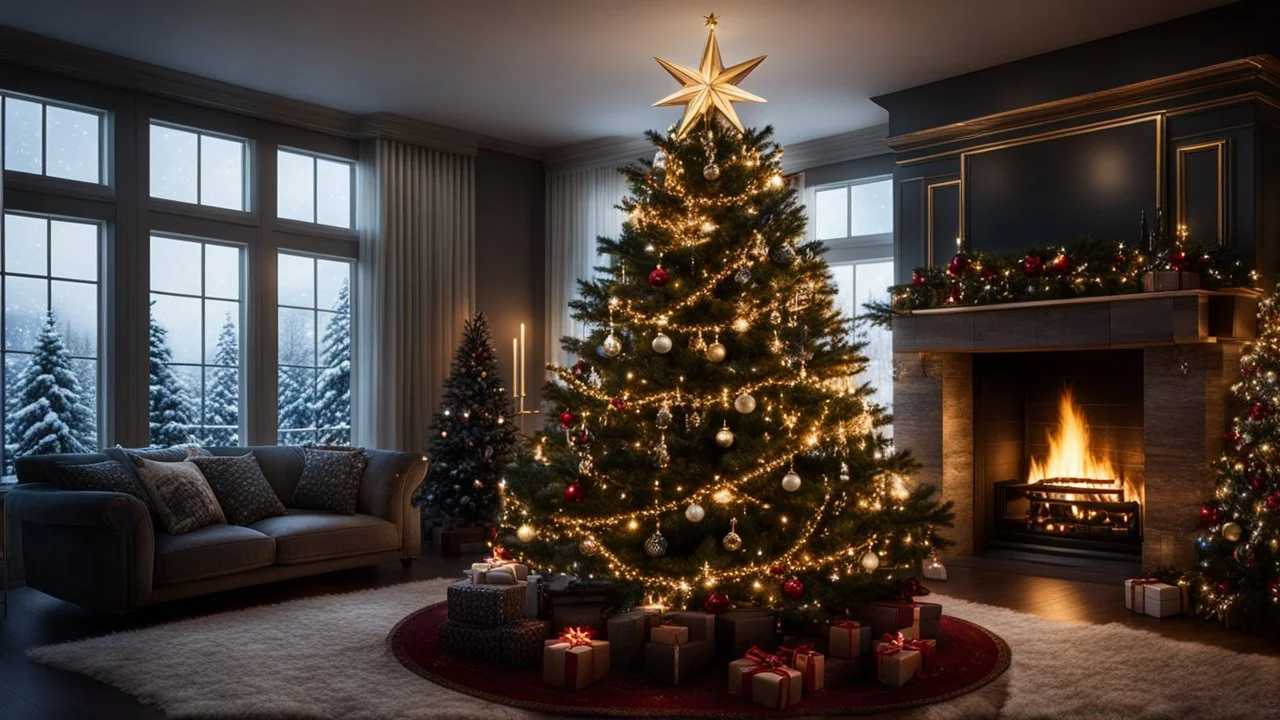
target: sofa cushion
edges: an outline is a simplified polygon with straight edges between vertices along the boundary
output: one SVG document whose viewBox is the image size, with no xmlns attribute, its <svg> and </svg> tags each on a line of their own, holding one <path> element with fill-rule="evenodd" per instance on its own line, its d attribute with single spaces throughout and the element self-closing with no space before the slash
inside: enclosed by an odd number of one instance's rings
<svg viewBox="0 0 1280 720">
<path fill-rule="evenodd" d="M 215 524 L 226 523 L 226 519 L 211 488 L 197 467 L 189 461 L 175 462 L 158 462 L 129 454 L 141 483 L 146 490 L 166 531 L 171 534 L 177 535 Z"/>
<path fill-rule="evenodd" d="M 280 564 L 294 564 L 331 559 L 375 552 L 398 549 L 400 545 L 399 531 L 396 525 L 370 515 L 347 515 L 328 512 L 290 509 L 287 515 L 263 519 L 250 525 L 252 529 L 274 538 L 276 543 L 276 562 Z"/>
<path fill-rule="evenodd" d="M 269 566 L 275 563 L 276 547 L 274 539 L 247 527 L 219 524 L 202 528 L 178 535 L 157 532 L 155 538 L 155 550 L 154 583 L 167 584 L 199 580 Z"/>
<path fill-rule="evenodd" d="M 301 477 L 290 502 L 290 506 L 302 509 L 329 511 L 350 515 L 355 514 L 360 485 L 368 459 L 362 449 L 343 451 L 332 451 L 303 448 L 304 465 Z"/>
<path fill-rule="evenodd" d="M 189 461 L 198 467 L 213 491 L 228 523 L 236 525 L 247 525 L 264 518 L 286 514 L 285 508 L 268 482 L 252 453 L 240 456 L 224 457 L 192 457 Z"/>
<path fill-rule="evenodd" d="M 154 512 L 154 506 L 144 487 L 140 484 L 136 476 L 118 462 L 111 460 L 101 462 L 81 464 L 71 463 L 57 463 L 59 485 L 65 489 L 115 492 L 127 494 L 138 499 L 147 507 L 149 512 Z"/>
</svg>

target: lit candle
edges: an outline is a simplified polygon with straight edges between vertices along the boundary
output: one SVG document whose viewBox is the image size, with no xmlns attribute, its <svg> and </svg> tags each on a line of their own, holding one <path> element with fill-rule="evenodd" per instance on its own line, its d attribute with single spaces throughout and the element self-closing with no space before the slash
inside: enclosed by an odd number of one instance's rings
<svg viewBox="0 0 1280 720">
<path fill-rule="evenodd" d="M 525 378 L 525 350 L 526 346 L 525 337 L 525 323 L 520 323 L 520 356 L 519 360 L 520 382 L 520 394 L 522 398 L 525 397 L 527 389 L 527 382 Z"/>
<path fill-rule="evenodd" d="M 513 368 L 512 372 L 513 394 L 513 399 L 517 398 L 519 394 L 519 382 L 517 373 L 518 339 L 513 336 Z"/>
</svg>

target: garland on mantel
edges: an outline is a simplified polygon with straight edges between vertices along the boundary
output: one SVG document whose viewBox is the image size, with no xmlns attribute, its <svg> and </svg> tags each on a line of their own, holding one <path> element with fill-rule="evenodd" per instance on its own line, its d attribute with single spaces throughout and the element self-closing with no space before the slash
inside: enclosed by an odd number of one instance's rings
<svg viewBox="0 0 1280 720">
<path fill-rule="evenodd" d="M 1118 242 L 1100 242 L 1087 237 L 1068 247 L 1037 246 L 1019 255 L 994 255 L 961 247 L 944 267 L 915 267 L 910 283 L 890 286 L 890 300 L 866 303 L 864 315 L 872 324 L 890 326 L 893 318 L 921 309 L 1138 293 L 1143 290 L 1142 276 L 1147 272 L 1179 271 L 1199 274 L 1200 288 L 1212 290 L 1235 287 L 1254 287 L 1257 273 L 1246 269 L 1240 259 L 1224 246 L 1203 246 L 1186 243 L 1185 236 L 1163 242 L 1164 248 L 1153 252 Z"/>
</svg>

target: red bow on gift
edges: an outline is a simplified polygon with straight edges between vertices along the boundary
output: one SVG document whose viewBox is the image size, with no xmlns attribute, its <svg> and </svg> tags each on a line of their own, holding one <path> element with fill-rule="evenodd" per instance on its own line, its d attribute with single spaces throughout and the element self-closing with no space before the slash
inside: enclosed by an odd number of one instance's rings
<svg viewBox="0 0 1280 720">
<path fill-rule="evenodd" d="M 745 654 L 745 657 L 756 662 L 756 665 L 742 672 L 741 676 L 742 680 L 741 693 L 749 699 L 752 695 L 752 687 L 753 679 L 757 674 L 770 673 L 778 674 L 786 680 L 790 677 L 783 659 L 780 655 L 767 653 L 756 646 L 752 646 Z M 779 687 L 779 692 L 785 694 L 786 681 Z"/>
<path fill-rule="evenodd" d="M 916 673 L 916 678 L 925 679 L 932 665 L 932 660 L 935 647 L 934 642 L 923 640 L 908 640 L 900 633 L 887 633 L 882 636 L 877 652 L 878 656 L 889 656 L 905 650 L 913 650 L 921 653 L 921 664 Z"/>
<path fill-rule="evenodd" d="M 912 597 L 929 595 L 932 592 L 917 579 L 913 577 L 909 577 L 901 580 L 897 585 L 897 590 L 908 603 Z"/>
<path fill-rule="evenodd" d="M 590 627 L 583 627 L 565 627 L 562 631 L 559 638 L 561 642 L 567 642 L 571 647 L 591 644 L 594 630 Z"/>
<path fill-rule="evenodd" d="M 815 652 L 813 643 L 805 643 L 791 647 L 785 645 L 777 649 L 777 655 L 783 659 L 785 664 L 792 667 L 795 667 L 797 655 L 807 655 Z"/>
</svg>

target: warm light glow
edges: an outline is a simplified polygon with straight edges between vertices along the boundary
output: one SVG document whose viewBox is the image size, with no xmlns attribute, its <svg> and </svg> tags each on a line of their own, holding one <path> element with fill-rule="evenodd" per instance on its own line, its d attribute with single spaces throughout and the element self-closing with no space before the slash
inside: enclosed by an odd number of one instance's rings
<svg viewBox="0 0 1280 720">
<path fill-rule="evenodd" d="M 1075 403 L 1070 389 L 1064 389 L 1060 397 L 1058 428 L 1048 437 L 1049 453 L 1044 460 L 1035 457 L 1031 457 L 1028 483 L 1035 483 L 1054 478 L 1055 484 L 1062 484 L 1061 479 L 1118 480 L 1119 474 L 1104 455 L 1095 453 L 1091 447 L 1089 427 L 1082 409 Z"/>
</svg>

